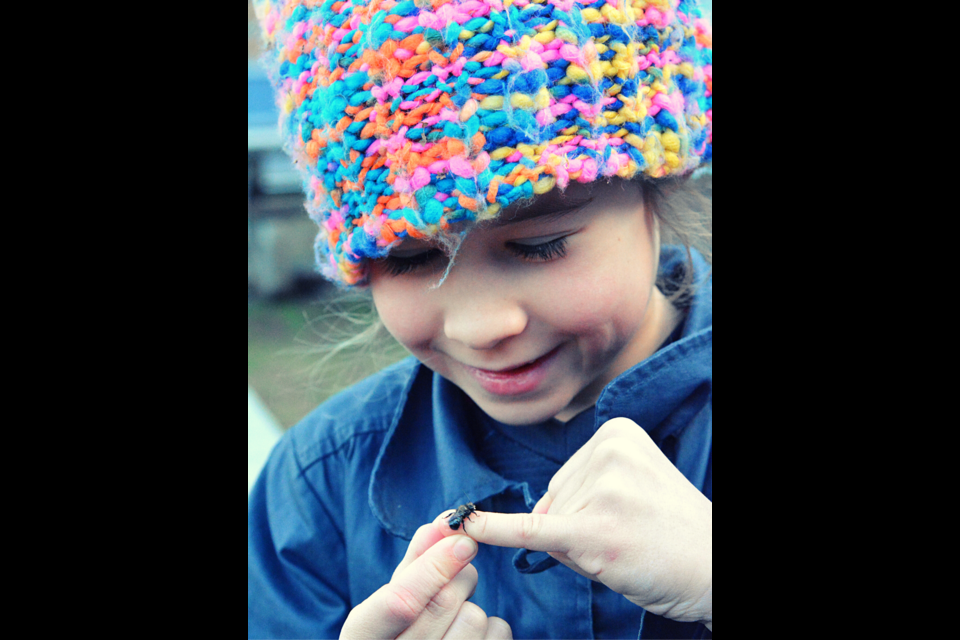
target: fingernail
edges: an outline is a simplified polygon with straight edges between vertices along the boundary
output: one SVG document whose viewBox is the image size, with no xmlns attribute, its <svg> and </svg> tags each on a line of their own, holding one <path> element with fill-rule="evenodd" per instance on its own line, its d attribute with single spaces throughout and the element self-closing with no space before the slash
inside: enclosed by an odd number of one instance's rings
<svg viewBox="0 0 960 640">
<path fill-rule="evenodd" d="M 457 538 L 461 538 L 455 543 L 453 550 L 455 557 L 461 561 L 467 561 L 475 555 L 478 549 L 477 543 L 471 538 L 465 535 L 461 535 Z"/>
</svg>

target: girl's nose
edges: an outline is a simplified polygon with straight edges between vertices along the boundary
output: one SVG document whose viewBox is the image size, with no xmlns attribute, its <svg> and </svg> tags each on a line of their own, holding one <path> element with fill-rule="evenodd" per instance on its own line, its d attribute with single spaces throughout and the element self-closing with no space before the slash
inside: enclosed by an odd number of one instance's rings
<svg viewBox="0 0 960 640">
<path fill-rule="evenodd" d="M 503 299 L 494 299 L 482 304 L 469 304 L 446 310 L 444 318 L 444 332 L 447 338 L 461 343 L 473 349 L 481 350 L 494 348 L 505 339 L 521 334 L 527 326 L 528 318 L 524 310 L 518 305 Z"/>
</svg>

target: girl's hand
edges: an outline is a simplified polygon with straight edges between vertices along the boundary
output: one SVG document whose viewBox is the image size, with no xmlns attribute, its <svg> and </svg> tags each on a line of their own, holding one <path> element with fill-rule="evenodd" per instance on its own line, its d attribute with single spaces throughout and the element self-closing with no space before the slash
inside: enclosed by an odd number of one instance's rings
<svg viewBox="0 0 960 640">
<path fill-rule="evenodd" d="M 477 570 L 469 562 L 476 556 L 478 544 L 464 534 L 445 537 L 441 527 L 447 524 L 442 515 L 434 522 L 420 527 L 414 536 L 401 563 L 396 568 L 390 581 L 351 611 L 341 631 L 340 638 L 485 638 L 512 639 L 512 632 L 508 624 L 500 618 L 488 618 L 481 608 L 467 600 L 473 594 L 478 578 Z"/>
<path fill-rule="evenodd" d="M 712 630 L 712 503 L 666 458 L 641 427 L 626 418 L 608 420 L 584 446 L 567 461 L 550 482 L 548 491 L 530 514 L 476 513 L 467 533 L 481 543 L 545 551 L 576 572 L 604 584 L 650 612 L 679 621 L 700 621 Z"/>
</svg>

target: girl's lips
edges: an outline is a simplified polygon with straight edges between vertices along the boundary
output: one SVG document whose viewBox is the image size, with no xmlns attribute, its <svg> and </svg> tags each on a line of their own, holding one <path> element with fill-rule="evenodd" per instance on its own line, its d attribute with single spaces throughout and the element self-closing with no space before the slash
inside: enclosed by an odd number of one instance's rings
<svg viewBox="0 0 960 640">
<path fill-rule="evenodd" d="M 560 350 L 558 346 L 543 356 L 527 364 L 507 370 L 494 371 L 463 365 L 465 369 L 480 385 L 486 392 L 497 395 L 518 395 L 531 392 L 537 388 L 547 376 L 548 370 L 554 355 Z"/>
</svg>

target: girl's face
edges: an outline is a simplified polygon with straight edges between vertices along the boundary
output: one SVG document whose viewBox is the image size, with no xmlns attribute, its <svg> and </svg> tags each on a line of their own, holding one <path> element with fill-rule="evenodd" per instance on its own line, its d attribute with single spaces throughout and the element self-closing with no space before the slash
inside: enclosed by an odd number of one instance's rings
<svg viewBox="0 0 960 640">
<path fill-rule="evenodd" d="M 641 190 L 638 184 L 616 180 L 589 184 L 572 183 L 563 195 L 556 191 L 539 197 L 530 207 L 506 209 L 498 219 L 476 227 L 464 238 L 445 282 L 433 289 L 448 265 L 443 253 L 428 241 L 406 240 L 386 258 L 370 264 L 370 284 L 377 311 L 389 332 L 424 364 L 462 389 L 486 413 L 500 422 L 516 425 L 529 424 L 555 417 L 566 420 L 594 404 L 606 383 L 652 354 L 678 323 L 680 315 L 655 286 L 659 252 L 657 226 L 652 213 L 644 210 Z"/>
</svg>

